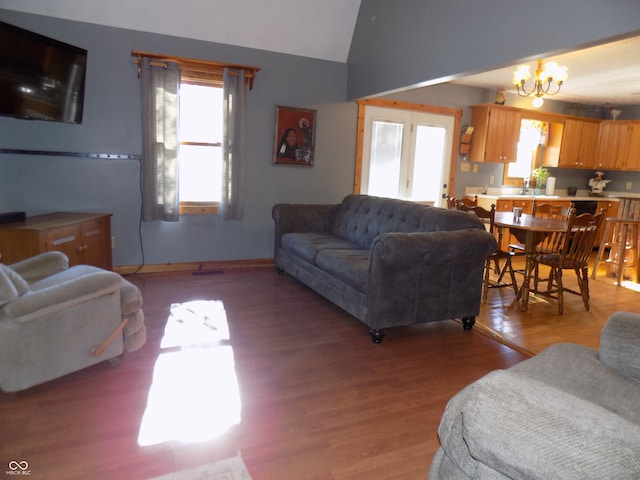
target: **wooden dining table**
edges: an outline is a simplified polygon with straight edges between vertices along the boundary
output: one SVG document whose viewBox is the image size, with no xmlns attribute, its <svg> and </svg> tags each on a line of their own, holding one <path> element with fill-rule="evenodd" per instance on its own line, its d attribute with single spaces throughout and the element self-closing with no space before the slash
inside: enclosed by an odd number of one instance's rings
<svg viewBox="0 0 640 480">
<path fill-rule="evenodd" d="M 496 228 L 507 229 L 520 241 L 524 242 L 524 251 L 526 258 L 524 272 L 524 280 L 518 295 L 520 302 L 522 311 L 527 311 L 529 298 L 529 286 L 532 266 L 531 257 L 536 253 L 535 248 L 540 234 L 556 232 L 564 232 L 567 228 L 567 219 L 547 218 L 535 217 L 529 214 L 521 214 L 520 218 L 516 219 L 513 212 L 496 212 L 494 224 Z"/>
</svg>

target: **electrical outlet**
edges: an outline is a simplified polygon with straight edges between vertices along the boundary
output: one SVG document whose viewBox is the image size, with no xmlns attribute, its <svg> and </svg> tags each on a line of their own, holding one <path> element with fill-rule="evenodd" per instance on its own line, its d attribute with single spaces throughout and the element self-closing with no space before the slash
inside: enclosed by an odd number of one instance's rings
<svg viewBox="0 0 640 480">
<path fill-rule="evenodd" d="M 114 249 L 115 249 L 116 245 L 116 238 L 117 237 L 113 236 L 111 238 L 111 248 Z"/>
<path fill-rule="evenodd" d="M 478 172 L 478 166 L 479 165 L 475 164 L 473 166 L 473 172 L 476 173 Z"/>
<path fill-rule="evenodd" d="M 494 176 L 490 176 L 489 182 L 492 186 L 493 185 L 495 180 Z"/>
<path fill-rule="evenodd" d="M 631 190 L 632 188 L 632 182 L 626 182 L 626 190 Z"/>
</svg>

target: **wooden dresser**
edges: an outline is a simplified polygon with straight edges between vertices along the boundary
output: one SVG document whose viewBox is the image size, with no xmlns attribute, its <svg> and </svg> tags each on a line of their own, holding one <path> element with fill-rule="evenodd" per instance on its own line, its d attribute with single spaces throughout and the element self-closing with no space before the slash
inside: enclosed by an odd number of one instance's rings
<svg viewBox="0 0 640 480">
<path fill-rule="evenodd" d="M 3 264 L 10 264 L 46 251 L 59 251 L 65 253 L 69 258 L 69 265 L 85 264 L 92 265 L 108 270 L 112 270 L 111 237 L 111 214 L 66 212 L 56 212 L 28 217 L 22 221 L 0 225 L 0 252 Z"/>
</svg>

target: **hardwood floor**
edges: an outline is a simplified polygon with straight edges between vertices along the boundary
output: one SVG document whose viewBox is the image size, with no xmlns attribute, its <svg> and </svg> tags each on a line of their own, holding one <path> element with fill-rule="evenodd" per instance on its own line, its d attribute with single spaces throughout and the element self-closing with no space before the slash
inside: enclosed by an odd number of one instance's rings
<svg viewBox="0 0 640 480">
<path fill-rule="evenodd" d="M 637 289 L 618 287 L 615 280 L 606 276 L 606 266 L 602 263 L 595 280 L 589 279 L 590 293 L 590 310 L 586 311 L 580 296 L 565 294 L 563 316 L 557 315 L 557 301 L 541 296 L 531 296 L 527 312 L 522 312 L 516 301 L 512 288 L 490 289 L 487 304 L 482 307 L 478 320 L 480 328 L 485 327 L 489 334 L 495 334 L 508 344 L 522 352 L 532 354 L 538 353 L 551 344 L 567 341 L 598 349 L 601 330 L 609 316 L 616 311 L 640 311 L 640 294 Z M 567 271 L 563 276 L 565 285 L 578 291 L 575 272 Z M 514 262 L 514 269 L 522 268 L 521 258 Z M 521 282 L 520 274 L 516 281 Z"/>
<path fill-rule="evenodd" d="M 101 364 L 22 392 L 0 395 L 0 463 L 27 461 L 32 478 L 99 479 L 143 479 L 229 457 L 240 450 L 253 480 L 294 479 L 425 479 L 438 444 L 437 429 L 446 402 L 460 389 L 492 370 L 509 367 L 527 356 L 487 337 L 478 328 L 468 333 L 455 320 L 389 330 L 383 344 L 374 346 L 364 325 L 288 276 L 279 276 L 273 268 L 228 269 L 223 274 L 155 273 L 127 277 L 142 289 L 149 341 L 142 349 L 125 356 L 119 365 Z M 171 305 L 198 300 L 217 301 L 205 320 L 195 320 L 195 340 L 179 330 L 190 325 L 189 312 L 170 318 Z M 196 437 L 199 441 L 171 440 L 187 433 L 185 427 L 204 427 L 204 434 L 213 432 L 210 421 L 233 420 L 239 410 L 242 420 L 215 438 Z M 242 409 L 233 404 L 234 380 L 223 375 L 229 368 L 236 376 Z M 165 345 L 170 329 L 174 332 L 185 347 Z M 222 330 L 227 319 L 230 339 L 213 342 Z M 202 304 L 188 304 L 196 313 Z M 571 308 L 563 320 L 572 318 Z"/>
</svg>

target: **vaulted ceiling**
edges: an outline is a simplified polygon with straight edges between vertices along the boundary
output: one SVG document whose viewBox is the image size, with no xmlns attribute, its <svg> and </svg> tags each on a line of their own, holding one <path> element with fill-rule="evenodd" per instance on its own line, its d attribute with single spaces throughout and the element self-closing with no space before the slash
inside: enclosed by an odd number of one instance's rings
<svg viewBox="0 0 640 480">
<path fill-rule="evenodd" d="M 47 2 L 40 0 L 0 0 L 0 7 L 30 13 L 135 30 L 158 33 L 339 62 L 347 61 L 361 0 L 191 0 L 187 2 L 174 0 L 58 0 Z M 640 39 L 635 38 L 547 58 L 568 66 L 569 77 L 556 99 L 571 102 L 599 105 L 610 103 L 617 105 L 640 104 Z M 504 88 L 508 91 L 514 91 L 511 80 L 516 64 L 455 79 L 454 83 L 491 89 Z M 535 58 L 528 60 L 535 70 Z"/>
</svg>

